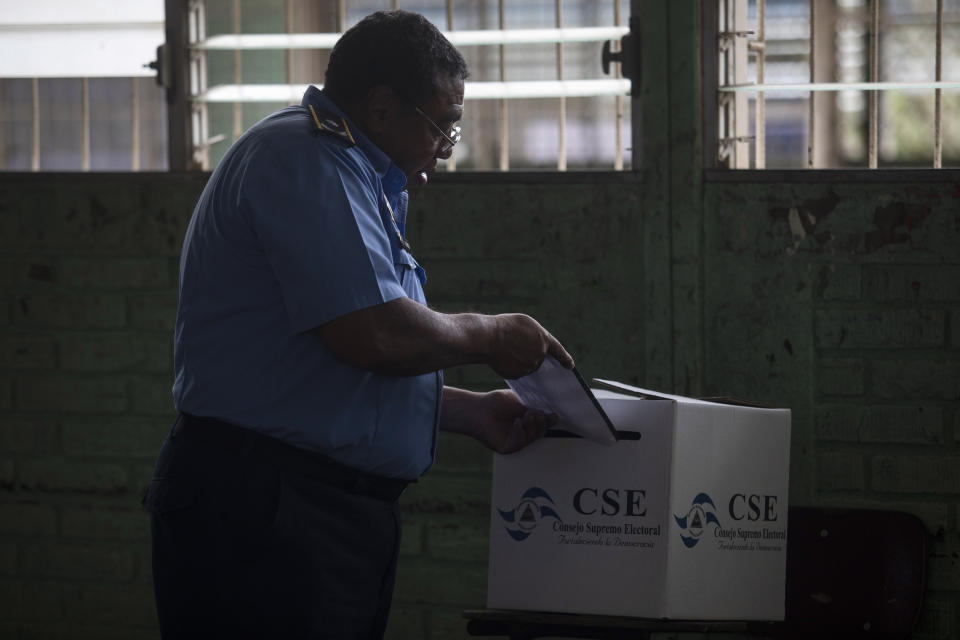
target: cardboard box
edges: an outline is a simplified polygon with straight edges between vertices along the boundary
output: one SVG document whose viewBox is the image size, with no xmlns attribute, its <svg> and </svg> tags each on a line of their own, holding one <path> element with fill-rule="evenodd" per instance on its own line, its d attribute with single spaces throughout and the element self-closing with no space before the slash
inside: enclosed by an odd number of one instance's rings
<svg viewBox="0 0 960 640">
<path fill-rule="evenodd" d="M 790 427 L 790 411 L 723 404 L 636 389 L 644 398 L 600 390 L 593 392 L 618 431 L 639 434 L 639 439 L 621 439 L 609 446 L 576 437 L 547 437 L 514 454 L 494 457 L 487 607 L 496 608 L 697 620 L 783 620 L 784 608 Z"/>
</svg>

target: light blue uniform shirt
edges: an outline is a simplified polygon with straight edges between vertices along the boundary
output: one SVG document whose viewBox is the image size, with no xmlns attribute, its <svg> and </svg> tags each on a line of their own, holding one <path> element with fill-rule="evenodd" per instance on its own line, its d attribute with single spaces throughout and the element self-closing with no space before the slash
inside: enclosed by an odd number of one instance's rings
<svg viewBox="0 0 960 640">
<path fill-rule="evenodd" d="M 356 145 L 329 133 L 318 132 L 308 108 L 344 115 L 319 89 L 309 87 L 300 106 L 287 108 L 254 125 L 226 153 L 205 187 L 188 226 L 180 263 L 180 294 L 175 333 L 175 380 L 172 391 L 177 409 L 194 415 L 213 417 L 250 428 L 302 448 L 320 452 L 348 466 L 391 477 L 415 479 L 432 464 L 442 391 L 441 372 L 405 377 L 379 375 L 350 366 L 334 357 L 313 329 L 347 313 L 406 296 L 424 305 L 424 271 L 400 244 L 396 227 L 383 198 L 388 197 L 402 234 L 407 210 L 406 177 L 349 119 L 345 120 Z"/>
</svg>

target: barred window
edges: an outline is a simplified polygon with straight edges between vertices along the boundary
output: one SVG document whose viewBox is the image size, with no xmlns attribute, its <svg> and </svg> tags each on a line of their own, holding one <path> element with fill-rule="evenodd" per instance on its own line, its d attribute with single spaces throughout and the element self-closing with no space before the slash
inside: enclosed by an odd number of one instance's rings
<svg viewBox="0 0 960 640">
<path fill-rule="evenodd" d="M 718 69 L 716 164 L 731 168 L 763 168 L 942 167 L 960 164 L 960 66 L 943 62 L 960 59 L 960 0 L 716 0 Z"/>
<path fill-rule="evenodd" d="M 0 170 L 39 171 L 98 171 L 165 170 L 167 166 L 167 123 L 165 94 L 153 79 L 154 71 L 147 67 L 164 39 L 164 0 L 129 0 L 113 2 L 83 3 L 66 0 L 34 0 L 30 2 L 0 0 Z"/>
<path fill-rule="evenodd" d="M 631 169 L 630 81 L 619 76 L 619 65 L 614 65 L 607 76 L 601 69 L 601 43 L 611 40 L 615 52 L 621 37 L 628 32 L 629 0 L 529 0 L 522 2 L 499 0 L 393 2 L 381 0 L 345 0 L 321 4 L 310 0 L 277 0 L 253 4 L 232 0 L 191 0 L 188 25 L 190 92 L 183 99 L 189 103 L 190 138 L 188 153 L 193 167 L 212 168 L 239 134 L 262 117 L 285 105 L 298 104 L 307 84 L 321 85 L 328 55 L 339 34 L 375 10 L 401 8 L 423 14 L 445 33 L 467 60 L 471 73 L 465 89 L 464 137 L 451 160 L 440 162 L 439 170 Z"/>
</svg>

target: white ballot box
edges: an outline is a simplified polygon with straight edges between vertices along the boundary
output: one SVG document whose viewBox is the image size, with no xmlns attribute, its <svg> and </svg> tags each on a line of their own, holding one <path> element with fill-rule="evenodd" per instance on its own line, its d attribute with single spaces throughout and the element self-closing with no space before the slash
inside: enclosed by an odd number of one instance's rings
<svg viewBox="0 0 960 640">
<path fill-rule="evenodd" d="M 514 454 L 494 457 L 487 607 L 492 608 L 698 620 L 783 620 L 784 612 L 790 428 L 790 411 L 710 402 L 626 387 L 630 394 L 598 390 L 592 392 L 619 436 L 611 445 L 579 437 L 546 437 Z"/>
</svg>

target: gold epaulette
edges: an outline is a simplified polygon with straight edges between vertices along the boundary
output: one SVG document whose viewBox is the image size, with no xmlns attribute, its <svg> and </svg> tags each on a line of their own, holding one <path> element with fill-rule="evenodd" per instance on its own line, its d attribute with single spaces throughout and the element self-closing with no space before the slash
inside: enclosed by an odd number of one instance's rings
<svg viewBox="0 0 960 640">
<path fill-rule="evenodd" d="M 322 110 L 318 111 L 314 109 L 313 105 L 307 105 L 311 113 L 316 131 L 330 135 L 336 136 L 351 146 L 356 144 L 345 119 L 334 113 Z"/>
</svg>

